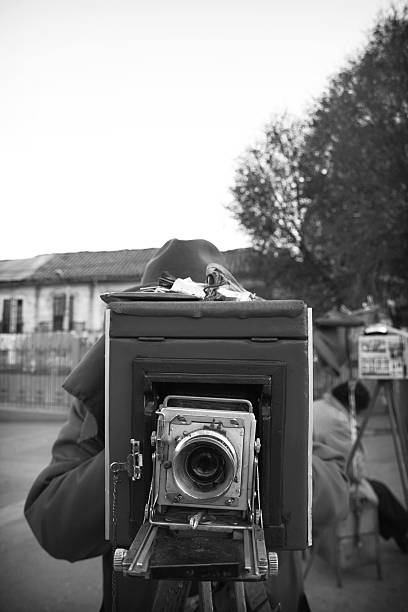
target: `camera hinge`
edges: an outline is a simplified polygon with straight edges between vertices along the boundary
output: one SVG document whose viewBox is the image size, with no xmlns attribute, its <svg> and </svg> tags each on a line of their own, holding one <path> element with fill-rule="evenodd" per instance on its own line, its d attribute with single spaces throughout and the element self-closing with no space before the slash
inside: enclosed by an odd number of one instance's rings
<svg viewBox="0 0 408 612">
<path fill-rule="evenodd" d="M 160 410 L 155 413 L 158 415 L 157 422 L 157 430 L 152 432 L 151 441 L 151 446 L 155 449 L 155 453 L 157 461 L 162 461 L 164 457 L 165 444 L 162 438 L 163 437 L 164 423 L 164 418 L 163 414 Z"/>
<path fill-rule="evenodd" d="M 126 462 L 113 462 L 110 466 L 111 472 L 116 473 L 126 471 L 128 475 L 133 481 L 140 480 L 142 476 L 143 460 L 143 456 L 141 450 L 141 445 L 140 441 L 133 439 L 130 440 L 131 452 L 127 457 Z"/>
</svg>

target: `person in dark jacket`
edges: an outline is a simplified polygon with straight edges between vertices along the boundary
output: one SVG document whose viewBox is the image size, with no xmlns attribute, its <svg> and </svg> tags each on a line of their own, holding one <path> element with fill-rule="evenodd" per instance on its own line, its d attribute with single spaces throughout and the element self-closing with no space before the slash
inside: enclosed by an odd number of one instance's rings
<svg viewBox="0 0 408 612">
<path fill-rule="evenodd" d="M 104 351 L 102 338 L 92 348 L 64 383 L 64 388 L 72 394 L 74 399 L 67 423 L 63 427 L 52 449 L 52 462 L 40 474 L 32 486 L 25 504 L 25 516 L 40 544 L 54 557 L 74 561 L 99 556 L 103 556 L 104 586 L 102 610 L 109 611 L 112 607 L 112 547 L 104 538 Z M 315 443 L 313 447 L 312 469 L 313 473 L 313 529 L 316 532 L 347 515 L 348 492 L 344 469 L 344 456 L 329 446 L 329 439 L 324 443 Z M 225 264 L 224 258 L 215 246 L 204 240 L 170 240 L 161 248 L 147 265 L 142 280 L 142 286 L 156 284 L 163 271 L 182 278 L 190 276 L 194 281 L 204 282 L 207 263 Z M 301 573 L 300 552 L 281 552 L 279 576 L 270 578 L 266 583 L 268 609 L 273 611 L 280 602 L 282 612 L 296 612 L 305 602 Z M 123 579 L 119 577 L 121 593 L 121 606 L 118 612 L 148 612 L 152 607 L 159 586 L 156 581 Z"/>
</svg>

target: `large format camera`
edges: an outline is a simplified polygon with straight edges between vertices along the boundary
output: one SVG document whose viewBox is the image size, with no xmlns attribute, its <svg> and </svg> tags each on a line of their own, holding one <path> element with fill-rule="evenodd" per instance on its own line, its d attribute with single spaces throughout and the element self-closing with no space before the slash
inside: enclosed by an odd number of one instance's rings
<svg viewBox="0 0 408 612">
<path fill-rule="evenodd" d="M 110 297 L 106 319 L 106 536 L 115 548 L 115 569 L 125 576 L 181 580 L 259 580 L 277 572 L 277 552 L 286 549 L 304 549 L 310 542 L 311 486 L 311 369 L 310 311 L 299 301 L 209 302 L 134 293 L 124 302 Z"/>
</svg>

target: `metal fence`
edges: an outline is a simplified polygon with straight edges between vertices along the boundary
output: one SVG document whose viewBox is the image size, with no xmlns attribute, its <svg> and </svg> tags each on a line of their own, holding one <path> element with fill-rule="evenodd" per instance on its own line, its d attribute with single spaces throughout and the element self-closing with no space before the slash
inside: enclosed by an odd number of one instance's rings
<svg viewBox="0 0 408 612">
<path fill-rule="evenodd" d="M 0 334 L 0 408 L 6 406 L 12 408 L 17 406 L 24 409 L 66 413 L 72 401 L 72 397 L 62 388 L 62 384 L 70 371 L 80 360 L 91 345 L 90 340 L 72 332 L 38 332 L 29 334 Z M 323 393 L 331 388 L 336 381 L 335 377 L 315 359 L 314 364 L 314 397 L 320 397 Z"/>
<path fill-rule="evenodd" d="M 15 407 L 65 413 L 70 405 L 72 399 L 70 395 L 62 389 L 62 384 L 67 375 L 82 357 L 90 345 L 89 340 L 71 332 L 39 332 L 30 334 L 0 334 L 0 406 Z"/>
</svg>

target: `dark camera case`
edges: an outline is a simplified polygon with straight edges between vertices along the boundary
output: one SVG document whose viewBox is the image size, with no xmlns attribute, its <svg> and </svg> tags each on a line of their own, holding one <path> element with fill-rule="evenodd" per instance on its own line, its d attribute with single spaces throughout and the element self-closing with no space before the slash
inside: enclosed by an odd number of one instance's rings
<svg viewBox="0 0 408 612">
<path fill-rule="evenodd" d="M 257 436 L 262 441 L 259 459 L 261 499 L 266 544 L 269 550 L 305 549 L 310 539 L 311 479 L 310 417 L 310 350 L 308 310 L 303 301 L 208 302 L 204 301 L 168 299 L 159 300 L 140 295 L 130 301 L 110 301 L 107 308 L 106 325 L 106 536 L 120 546 L 128 547 L 142 524 L 152 476 L 151 435 L 156 423 L 156 410 L 167 395 L 175 394 L 196 396 L 246 399 L 251 402 L 257 421 Z M 125 473 L 121 475 L 114 496 L 112 472 L 109 466 L 114 462 L 124 462 L 130 453 L 130 438 L 140 441 L 143 458 L 142 478 L 132 481 Z M 112 519 L 114 513 L 116 527 L 114 531 Z"/>
</svg>

